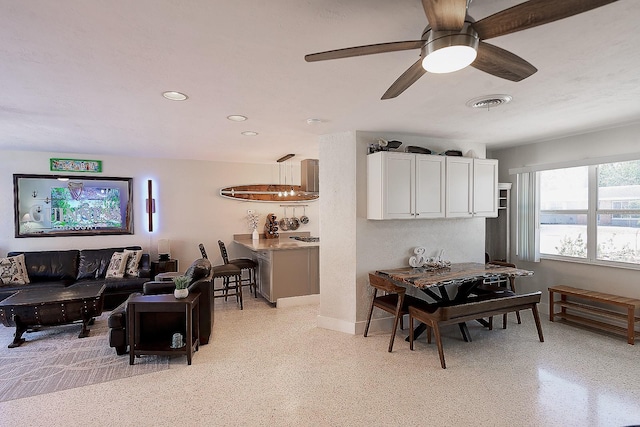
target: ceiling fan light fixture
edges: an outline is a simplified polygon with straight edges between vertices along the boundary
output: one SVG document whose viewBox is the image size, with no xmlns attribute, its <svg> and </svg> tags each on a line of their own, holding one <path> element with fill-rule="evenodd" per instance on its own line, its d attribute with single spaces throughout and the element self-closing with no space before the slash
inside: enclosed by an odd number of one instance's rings
<svg viewBox="0 0 640 427">
<path fill-rule="evenodd" d="M 439 49 L 433 52 L 423 59 L 422 66 L 428 72 L 441 74 L 454 72 L 462 69 L 468 66 L 475 60 L 477 53 L 474 49 L 466 46 L 451 46 Z"/>
<path fill-rule="evenodd" d="M 427 42 L 423 48 L 422 57 L 422 65 L 425 70 L 431 73 L 448 73 L 460 70 L 473 63 L 477 56 L 477 52 L 479 41 L 478 35 L 467 22 L 460 32 L 428 30 L 428 35 Z"/>
</svg>

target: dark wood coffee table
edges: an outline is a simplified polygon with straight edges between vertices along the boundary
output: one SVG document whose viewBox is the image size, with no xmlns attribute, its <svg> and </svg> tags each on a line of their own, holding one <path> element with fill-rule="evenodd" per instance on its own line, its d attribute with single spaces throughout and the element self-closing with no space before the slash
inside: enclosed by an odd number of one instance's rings
<svg viewBox="0 0 640 427">
<path fill-rule="evenodd" d="M 30 328 L 38 326 L 53 326 L 82 321 L 82 328 L 78 337 L 82 338 L 89 335 L 88 325 L 92 323 L 93 319 L 101 314 L 103 309 L 103 295 L 106 285 L 102 284 L 90 284 L 86 285 L 75 285 L 63 288 L 40 288 L 30 289 L 25 284 L 25 289 L 19 291 L 0 302 L 0 321 L 4 326 L 16 328 L 13 342 L 7 346 L 11 348 L 19 346 L 26 341 L 21 335 Z"/>
</svg>

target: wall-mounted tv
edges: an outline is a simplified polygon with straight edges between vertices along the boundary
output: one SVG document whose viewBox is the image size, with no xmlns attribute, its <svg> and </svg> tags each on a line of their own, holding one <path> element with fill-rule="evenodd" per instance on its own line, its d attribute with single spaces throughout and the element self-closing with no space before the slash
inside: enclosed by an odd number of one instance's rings
<svg viewBox="0 0 640 427">
<path fill-rule="evenodd" d="M 15 237 L 43 237 L 89 235 L 133 234 L 132 178 L 98 177 L 54 175 L 36 175 L 14 174 L 14 197 Z"/>
</svg>

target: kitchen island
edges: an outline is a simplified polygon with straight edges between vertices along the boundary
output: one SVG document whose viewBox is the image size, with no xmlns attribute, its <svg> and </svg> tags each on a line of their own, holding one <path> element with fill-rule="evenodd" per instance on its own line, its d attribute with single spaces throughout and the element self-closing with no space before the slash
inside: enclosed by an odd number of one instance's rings
<svg viewBox="0 0 640 427">
<path fill-rule="evenodd" d="M 319 294 L 319 243 L 298 241 L 290 238 L 292 236 L 304 236 L 304 233 L 281 233 L 280 238 L 276 239 L 265 239 L 262 235 L 259 241 L 253 241 L 250 235 L 234 235 L 234 243 L 240 246 L 245 253 L 249 251 L 250 257 L 259 264 L 259 271 L 258 290 L 265 299 L 272 303 L 278 303 L 279 299 Z"/>
</svg>

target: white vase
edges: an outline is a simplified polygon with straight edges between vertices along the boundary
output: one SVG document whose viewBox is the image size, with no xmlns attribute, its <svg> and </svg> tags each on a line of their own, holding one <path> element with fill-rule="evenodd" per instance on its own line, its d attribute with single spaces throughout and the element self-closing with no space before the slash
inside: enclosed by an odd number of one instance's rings
<svg viewBox="0 0 640 427">
<path fill-rule="evenodd" d="M 189 295 L 189 291 L 188 288 L 184 288 L 186 289 L 175 289 L 174 291 L 174 295 L 176 299 L 181 299 L 185 298 Z"/>
<path fill-rule="evenodd" d="M 257 229 L 254 229 L 252 233 L 252 240 L 254 241 L 258 241 L 259 239 L 259 232 L 258 234 Z"/>
</svg>

